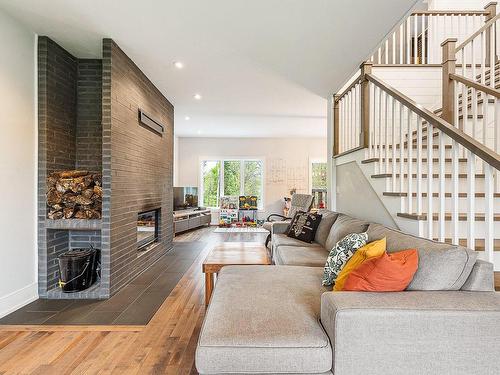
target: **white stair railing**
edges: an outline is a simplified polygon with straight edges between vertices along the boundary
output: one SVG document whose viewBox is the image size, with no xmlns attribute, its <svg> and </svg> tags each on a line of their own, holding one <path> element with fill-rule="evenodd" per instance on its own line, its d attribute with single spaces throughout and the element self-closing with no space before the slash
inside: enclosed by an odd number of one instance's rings
<svg viewBox="0 0 500 375">
<path fill-rule="evenodd" d="M 444 52 L 449 58 L 443 62 L 443 84 L 448 95 L 454 98 L 453 102 L 449 100 L 443 100 L 443 111 L 451 114 L 447 120 L 484 145 L 498 152 L 500 151 L 500 138 L 498 133 L 500 128 L 500 104 L 498 100 L 500 96 L 498 81 L 500 49 L 497 44 L 499 40 L 497 26 L 500 21 L 500 14 L 493 18 L 455 49 L 456 39 L 449 39 L 442 43 Z M 461 62 L 461 67 L 457 69 L 454 62 Z"/>
<path fill-rule="evenodd" d="M 334 141 L 348 146 L 338 146 L 334 152 L 335 157 L 365 147 L 367 158 L 376 160 L 376 173 L 372 178 L 385 178 L 387 193 L 401 196 L 401 211 L 398 216 L 422 222 L 420 235 L 443 240 L 448 236 L 457 245 L 460 238 L 467 238 L 467 244 L 471 249 L 476 247 L 475 222 L 480 220 L 485 222 L 484 246 L 489 260 L 493 260 L 494 241 L 495 237 L 494 228 L 495 214 L 493 205 L 495 194 L 500 192 L 495 186 L 495 175 L 500 168 L 500 155 L 452 124 L 421 106 L 371 73 L 372 63 L 363 64 L 359 77 L 342 95 L 336 96 L 336 108 L 334 116 Z M 484 180 L 484 192 L 479 193 L 484 197 L 485 211 L 480 213 L 476 209 L 476 183 L 479 179 Z M 355 93 L 359 93 L 354 105 L 346 104 L 348 116 L 341 109 L 342 98 L 349 104 L 349 95 L 355 97 Z M 355 134 L 356 143 L 347 143 L 339 137 L 344 133 Z M 459 198 L 468 200 L 467 212 L 460 211 Z M 465 171 L 459 165 L 464 162 L 466 156 L 467 167 Z M 447 206 L 445 198 L 451 198 L 451 207 Z M 467 221 L 467 232 L 461 227 Z M 446 163 L 452 164 L 448 171 L 445 167 Z M 358 115 L 349 115 L 355 111 Z"/>
<path fill-rule="evenodd" d="M 382 143 L 376 137 L 370 136 L 369 149 L 376 150 L 393 148 L 392 159 L 394 163 L 395 157 L 394 149 L 399 148 L 400 165 L 399 174 L 393 165 L 391 172 L 384 170 L 387 175 L 379 177 L 390 177 L 391 181 L 390 187 L 397 186 L 396 179 L 404 179 L 406 194 L 406 204 L 403 211 L 398 216 L 416 219 L 425 222 L 425 233 L 419 233 L 430 238 L 445 238 L 445 221 L 452 220 L 452 241 L 458 244 L 459 234 L 459 221 L 467 221 L 467 245 L 471 248 L 475 248 L 475 220 L 479 217 L 474 205 L 476 194 L 475 195 L 476 158 L 484 164 L 485 192 L 486 202 L 492 203 L 495 191 L 493 182 L 494 172 L 500 169 L 500 155 L 424 108 L 371 74 L 367 74 L 366 78 L 376 91 L 381 92 L 382 101 L 392 103 L 396 108 L 391 114 L 384 108 L 385 113 L 379 116 L 377 107 L 372 108 L 375 113 L 373 118 L 390 118 L 385 123 L 375 122 L 370 125 L 370 135 L 380 132 L 389 124 L 391 128 L 386 132 L 390 137 L 382 137 Z M 486 222 L 485 246 L 489 259 L 493 260 L 493 248 L 494 238 L 493 227 L 494 219 L 493 204 L 486 206 L 485 216 L 480 218 Z M 466 214 L 459 212 L 458 197 L 465 192 L 459 190 L 460 186 L 458 180 L 467 177 L 466 193 L 469 203 L 469 208 Z M 454 203 L 449 211 L 445 207 L 444 197 L 447 192 L 443 182 L 447 179 L 451 180 L 451 195 Z M 467 160 L 467 176 L 459 171 L 459 151 L 462 148 L 466 150 Z M 452 173 L 445 173 L 443 160 L 446 153 L 450 154 L 452 161 Z M 439 173 L 435 173 L 433 163 L 437 156 L 441 164 Z M 436 192 L 439 199 L 438 212 L 434 210 L 433 201 Z M 434 224 L 437 220 L 440 233 L 434 233 Z M 385 162 L 379 164 L 387 164 L 387 153 L 384 154 Z M 403 160 L 407 160 L 405 171 Z M 399 133 L 399 138 L 391 136 Z M 413 196 L 415 196 L 415 206 L 413 206 Z M 412 166 L 416 167 L 415 173 Z M 426 164 L 425 170 L 422 164 Z"/>
<path fill-rule="evenodd" d="M 453 37 L 458 39 L 460 43 L 477 30 L 486 22 L 496 14 L 496 2 L 488 4 L 484 10 L 455 11 L 451 10 L 441 11 L 422 11 L 414 12 L 400 23 L 379 46 L 369 60 L 374 64 L 381 65 L 424 64 L 441 64 L 441 52 L 440 45 L 443 40 Z"/>
</svg>

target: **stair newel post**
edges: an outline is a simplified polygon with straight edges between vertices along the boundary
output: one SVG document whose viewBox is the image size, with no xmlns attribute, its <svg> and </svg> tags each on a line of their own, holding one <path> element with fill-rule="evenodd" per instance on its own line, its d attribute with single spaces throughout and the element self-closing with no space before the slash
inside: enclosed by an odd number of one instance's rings
<svg viewBox="0 0 500 375">
<path fill-rule="evenodd" d="M 484 8 L 487 13 L 488 13 L 485 17 L 484 22 L 485 20 L 485 23 L 489 22 L 492 18 L 496 16 L 497 12 L 496 8 L 497 6 L 497 2 L 489 2 Z M 485 61 L 487 65 L 491 60 L 492 51 L 491 50 L 492 46 L 494 48 L 491 43 L 491 33 L 492 32 L 488 31 L 485 33 L 486 37 L 486 41 L 485 43 L 486 47 L 485 56 Z"/>
<path fill-rule="evenodd" d="M 334 125 L 333 134 L 333 155 L 335 156 L 339 154 L 340 146 L 339 148 L 340 134 L 340 116 L 339 107 L 340 95 L 335 94 L 333 100 L 334 98 L 333 119 Z"/>
<path fill-rule="evenodd" d="M 372 73 L 373 62 L 367 61 L 360 65 L 361 73 L 361 96 L 360 100 L 361 110 L 361 124 L 360 145 L 365 148 L 370 146 L 369 142 L 370 136 L 370 87 L 367 75 Z"/>
<path fill-rule="evenodd" d="M 450 38 L 441 43 L 443 60 L 442 63 L 442 113 L 441 117 L 450 124 L 456 125 L 455 118 L 455 82 L 450 78 L 450 74 L 456 72 L 456 48 L 457 38 Z"/>
</svg>

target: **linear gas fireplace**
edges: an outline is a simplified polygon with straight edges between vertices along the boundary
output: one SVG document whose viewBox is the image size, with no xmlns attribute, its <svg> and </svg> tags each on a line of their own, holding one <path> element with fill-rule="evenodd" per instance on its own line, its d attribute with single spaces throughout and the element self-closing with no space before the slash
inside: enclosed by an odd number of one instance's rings
<svg viewBox="0 0 500 375">
<path fill-rule="evenodd" d="M 137 247 L 138 251 L 145 251 L 149 249 L 151 245 L 157 242 L 159 237 L 159 216 L 160 210 L 158 209 L 142 212 L 138 214 L 137 223 Z"/>
</svg>

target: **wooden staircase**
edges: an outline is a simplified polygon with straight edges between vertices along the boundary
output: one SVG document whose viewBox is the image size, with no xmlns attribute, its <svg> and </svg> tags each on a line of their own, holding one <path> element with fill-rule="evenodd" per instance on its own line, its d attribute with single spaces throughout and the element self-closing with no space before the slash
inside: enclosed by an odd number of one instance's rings
<svg viewBox="0 0 500 375">
<path fill-rule="evenodd" d="M 359 74 L 340 94 L 334 96 L 333 120 L 334 126 L 334 160 L 341 158 L 345 161 L 351 153 L 363 153 L 364 157 L 353 157 L 356 161 L 394 221 L 403 229 L 429 238 L 469 247 L 483 253 L 482 258 L 495 262 L 496 269 L 500 270 L 500 101 L 500 52 L 497 47 L 496 25 L 500 20 L 493 5 L 489 5 L 484 15 L 484 25 L 476 30 L 457 47 L 457 39 L 448 39 L 442 45 L 442 107 L 431 112 L 373 74 L 371 61 L 362 64 Z M 417 64 L 425 64 L 430 59 L 424 54 Z M 392 59 L 376 57 L 378 65 Z M 402 46 L 394 49 L 400 50 L 408 44 L 401 39 Z M 408 62 L 407 58 L 400 59 L 403 64 Z M 429 26 L 441 21 L 436 19 Z M 427 48 L 432 48 L 430 39 Z M 397 42 L 397 35 L 391 41 Z M 451 12 L 457 16 L 461 12 Z"/>
</svg>

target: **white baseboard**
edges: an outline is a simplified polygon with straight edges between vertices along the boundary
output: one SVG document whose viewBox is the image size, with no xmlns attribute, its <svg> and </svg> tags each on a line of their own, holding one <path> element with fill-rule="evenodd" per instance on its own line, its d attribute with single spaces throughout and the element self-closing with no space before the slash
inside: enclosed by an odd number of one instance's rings
<svg viewBox="0 0 500 375">
<path fill-rule="evenodd" d="M 0 318 L 7 315 L 16 310 L 37 299 L 38 297 L 38 287 L 36 282 L 28 285 L 9 294 L 0 297 Z"/>
</svg>

